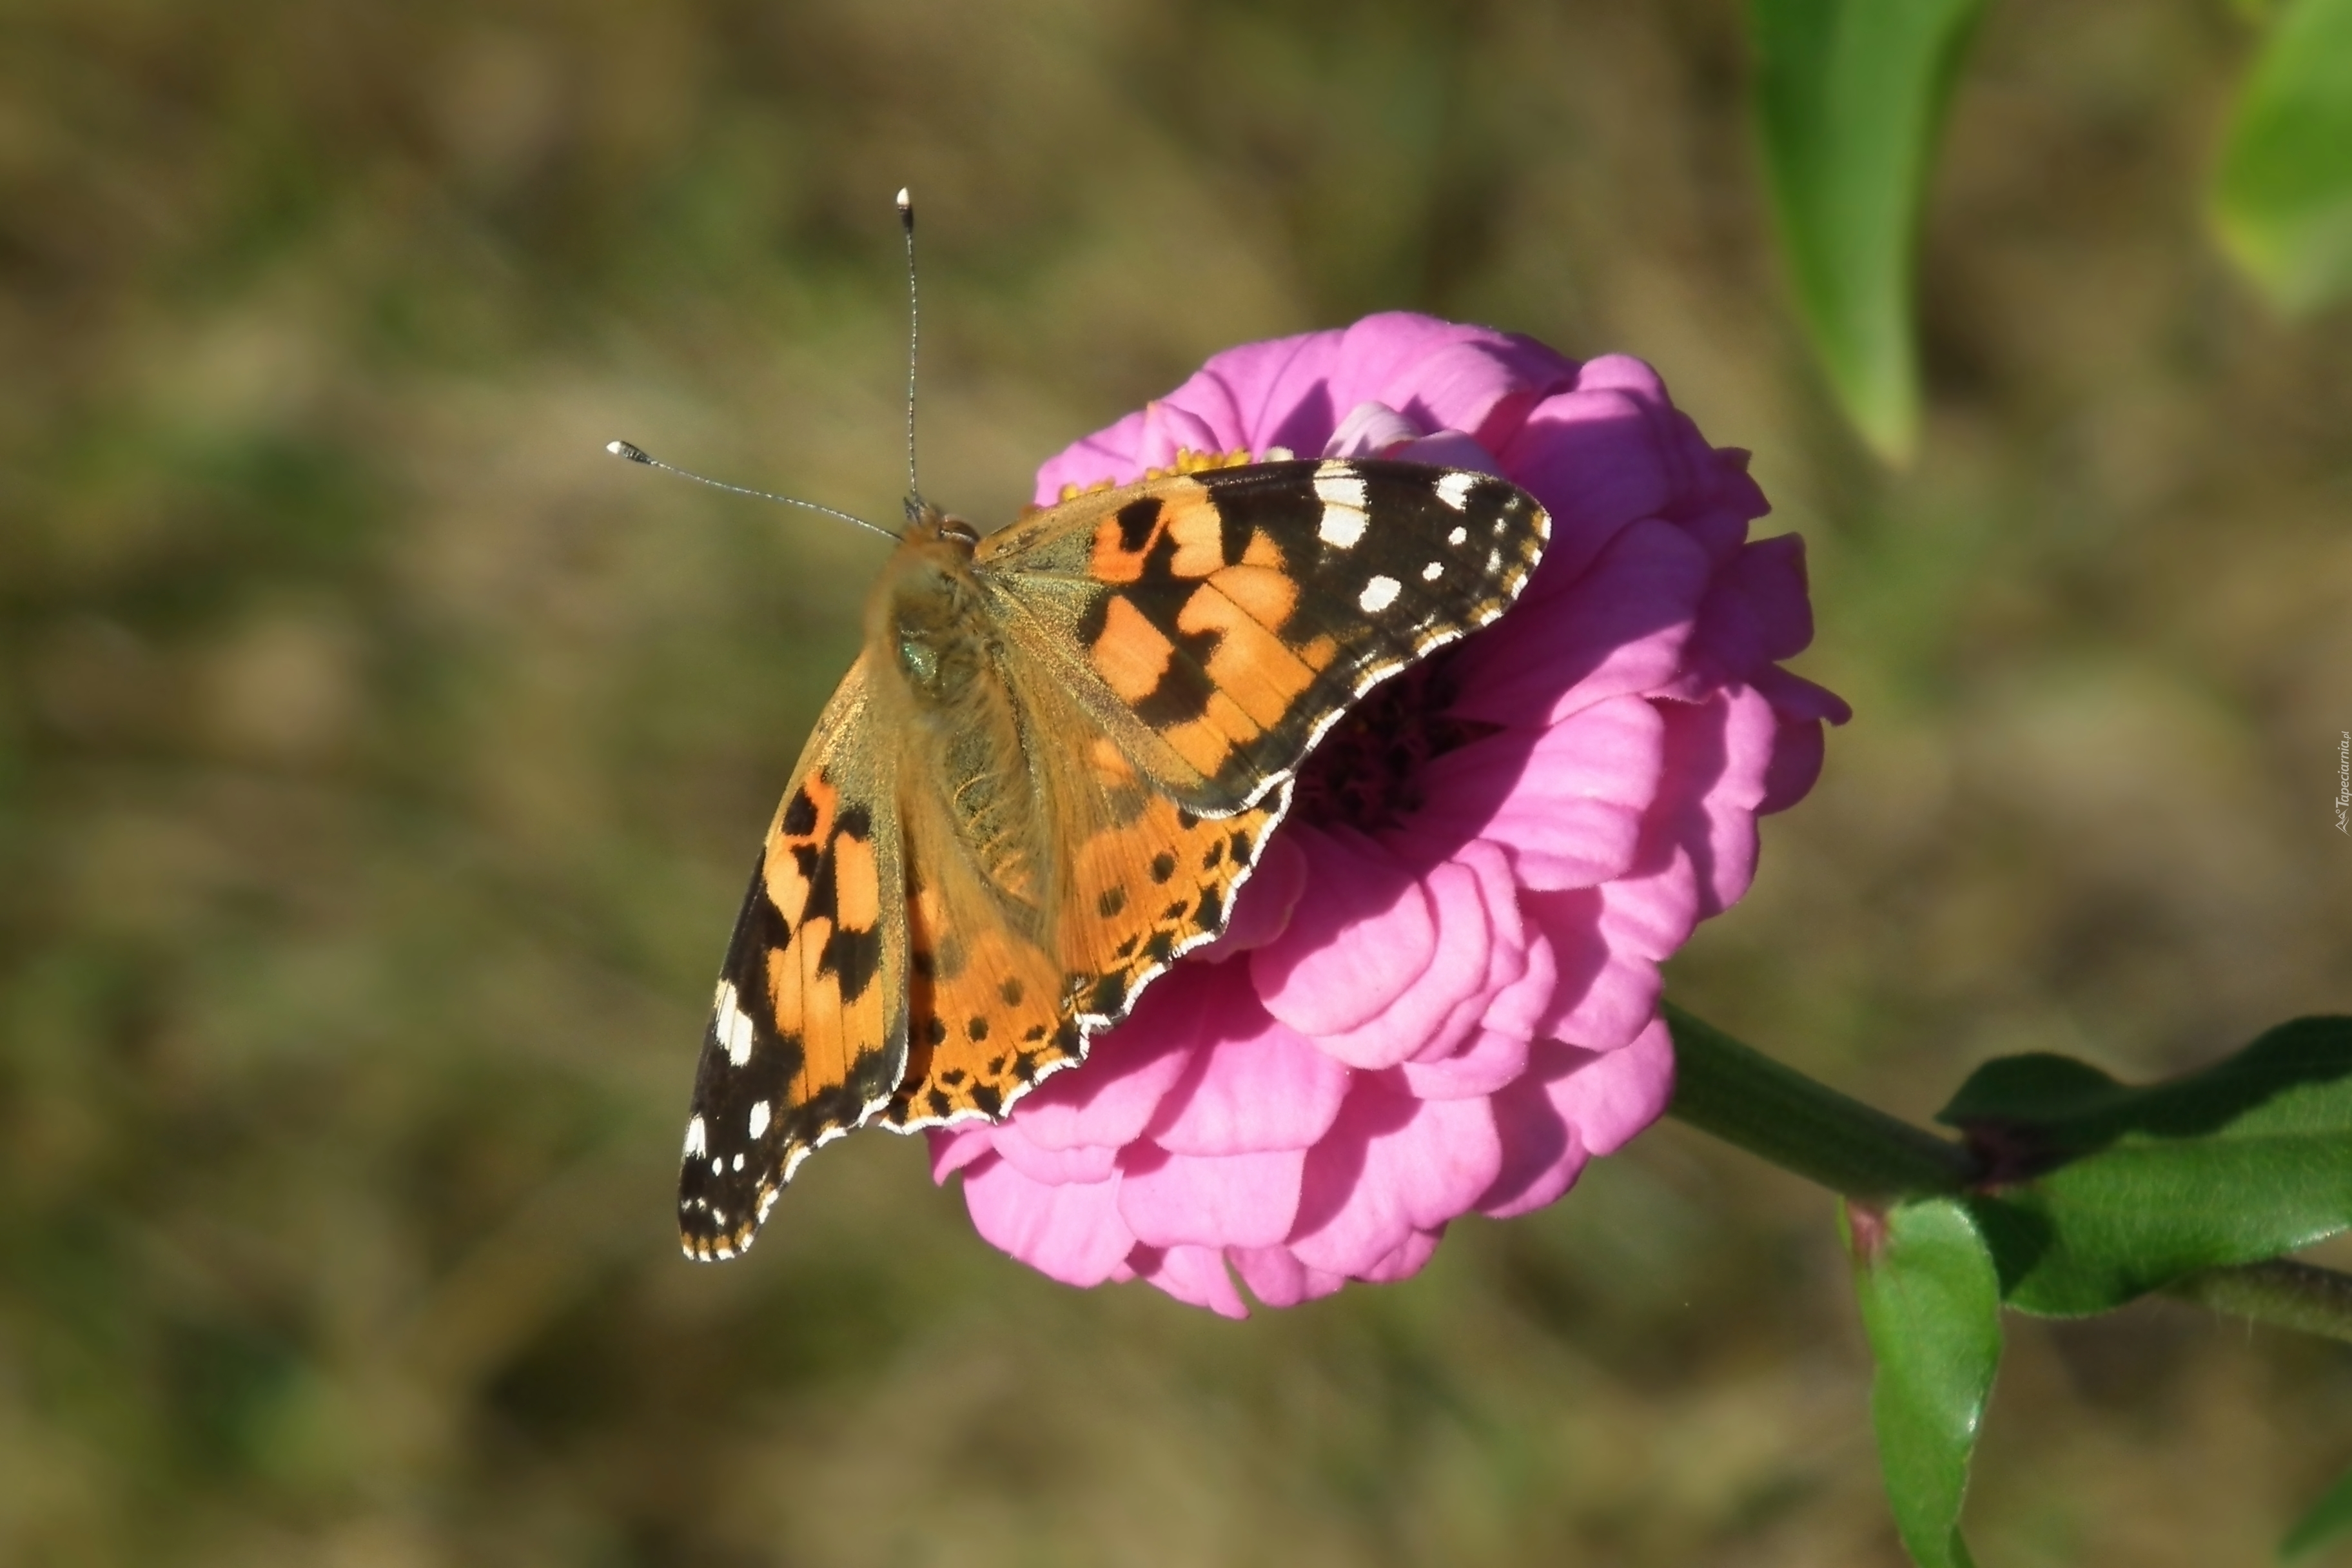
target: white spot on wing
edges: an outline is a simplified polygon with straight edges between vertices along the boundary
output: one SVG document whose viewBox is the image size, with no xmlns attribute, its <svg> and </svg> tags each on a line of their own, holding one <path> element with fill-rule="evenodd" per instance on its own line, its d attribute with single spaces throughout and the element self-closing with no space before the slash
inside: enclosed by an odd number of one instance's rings
<svg viewBox="0 0 2352 1568">
<path fill-rule="evenodd" d="M 1422 574 L 1423 581 L 1433 582 L 1443 575 L 1444 569 L 1443 563 L 1432 562 L 1424 567 Z"/>
<path fill-rule="evenodd" d="M 744 1167 L 745 1158 L 743 1153 L 738 1152 L 733 1156 L 731 1163 L 733 1171 L 740 1173 Z"/>
<path fill-rule="evenodd" d="M 1359 605 L 1365 613 L 1378 613 L 1385 609 L 1395 601 L 1401 591 L 1401 585 L 1395 579 L 1382 575 L 1376 575 L 1370 580 L 1360 596 Z"/>
<path fill-rule="evenodd" d="M 1458 526 L 1448 534 L 1447 544 L 1454 546 L 1459 546 L 1465 542 L 1467 535 L 1466 527 Z"/>
<path fill-rule="evenodd" d="M 1319 465 L 1313 483 L 1318 498 L 1329 506 L 1339 506 L 1361 511 L 1367 504 L 1367 489 L 1361 476 L 1349 463 L 1334 458 Z"/>
<path fill-rule="evenodd" d="M 691 1119 L 686 1131 L 683 1155 L 687 1159 L 695 1159 L 703 1156 L 708 1152 L 707 1129 L 703 1117 L 697 1115 Z"/>
<path fill-rule="evenodd" d="M 1447 472 L 1439 481 L 1436 487 L 1436 493 L 1441 501 L 1458 512 L 1465 510 L 1468 498 L 1479 482 L 1479 476 L 1466 471 Z"/>
<path fill-rule="evenodd" d="M 1341 551 L 1352 548 L 1361 539 L 1367 525 L 1367 491 L 1362 477 L 1343 461 L 1327 461 L 1317 468 L 1313 487 L 1324 508 L 1318 536 L 1325 542 Z"/>
<path fill-rule="evenodd" d="M 762 1137 L 771 1123 L 772 1109 L 769 1101 L 761 1100 L 754 1104 L 749 1115 L 748 1129 L 749 1135 L 754 1142 Z"/>
<path fill-rule="evenodd" d="M 736 987 L 731 981 L 722 978 L 718 985 L 714 1002 L 714 1022 L 719 1041 L 732 1064 L 740 1068 L 749 1062 L 754 1037 L 752 1022 L 741 1007 Z"/>
</svg>

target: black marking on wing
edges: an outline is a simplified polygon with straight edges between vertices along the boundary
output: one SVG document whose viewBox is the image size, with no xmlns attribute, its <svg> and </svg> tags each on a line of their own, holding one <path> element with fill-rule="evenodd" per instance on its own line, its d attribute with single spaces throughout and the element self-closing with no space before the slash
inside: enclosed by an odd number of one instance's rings
<svg viewBox="0 0 2352 1568">
<path fill-rule="evenodd" d="M 1275 631 L 1295 647 L 1328 636 L 1339 652 L 1279 723 L 1239 748 L 1216 782 L 1225 787 L 1263 788 L 1263 780 L 1296 768 L 1314 737 L 1370 685 L 1505 612 L 1525 585 L 1549 541 L 1549 517 L 1531 496 L 1500 479 L 1412 464 L 1363 459 L 1344 466 L 1364 489 L 1364 528 L 1346 548 L 1323 536 L 1325 504 L 1315 485 L 1324 463 L 1295 462 L 1207 470 L 1194 476 L 1214 499 L 1228 532 L 1261 533 L 1275 543 L 1302 591 L 1289 616 Z M 1196 584 L 1173 577 L 1128 590 L 1138 608 L 1174 641 L 1174 619 Z M 1368 609 L 1375 579 L 1386 580 L 1385 604 Z M 1442 498 L 1440 487 L 1452 475 L 1460 507 Z M 1434 581 L 1423 575 L 1433 562 L 1444 568 Z"/>
</svg>

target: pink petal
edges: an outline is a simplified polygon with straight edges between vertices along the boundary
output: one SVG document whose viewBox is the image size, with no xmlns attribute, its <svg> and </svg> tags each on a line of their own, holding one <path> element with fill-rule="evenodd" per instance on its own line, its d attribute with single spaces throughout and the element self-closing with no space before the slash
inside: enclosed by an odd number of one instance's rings
<svg viewBox="0 0 2352 1568">
<path fill-rule="evenodd" d="M 1416 1228 L 1432 1229 L 1467 1210 L 1493 1181 L 1502 1161 L 1494 1118 L 1486 1099 L 1417 1101 L 1385 1076 L 1360 1078 L 1331 1133 L 1309 1153 L 1297 1227 L 1288 1246 L 1307 1267 L 1347 1275 L 1360 1275 L 1391 1253 Z"/>
<path fill-rule="evenodd" d="M 1307 1152 L 1303 1149 L 1206 1157 L 1173 1155 L 1145 1142 L 1129 1150 L 1118 1186 L 1120 1214 L 1137 1238 L 1150 1245 L 1269 1246 L 1284 1239 L 1296 1218 Z"/>
<path fill-rule="evenodd" d="M 1802 543 L 1792 534 L 1746 544 L 1712 580 L 1699 609 L 1688 665 L 1680 686 L 1667 694 L 1694 698 L 1722 684 L 1748 680 L 1778 658 L 1790 657 L 1811 643 L 1812 633 L 1811 607 L 1806 594 Z"/>
<path fill-rule="evenodd" d="M 1618 1050 L 1597 1054 L 1546 1041 L 1535 1047 L 1527 1076 L 1494 1099 L 1493 1107 L 1505 1154 L 1496 1180 L 1475 1206 L 1493 1217 L 1507 1217 L 1546 1205 L 1569 1190 L 1589 1156 L 1612 1152 L 1662 1114 L 1673 1093 L 1674 1071 L 1671 1041 L 1663 1023 L 1654 1019 L 1630 1044 Z"/>
<path fill-rule="evenodd" d="M 1766 778 L 1764 795 L 1757 808 L 1759 816 L 1785 810 L 1802 799 L 1817 781 L 1825 760 L 1825 737 L 1821 723 L 1783 721 Z"/>
<path fill-rule="evenodd" d="M 1325 457 L 1381 457 L 1391 448 L 1419 438 L 1424 432 L 1382 404 L 1370 401 L 1358 405 L 1342 421 L 1321 450 Z"/>
<path fill-rule="evenodd" d="M 1570 1189 L 1589 1157 L 1577 1129 L 1552 1100 L 1547 1081 L 1533 1072 L 1490 1101 L 1503 1155 L 1495 1181 L 1475 1205 L 1478 1212 L 1498 1219 L 1527 1213 L 1552 1203 Z M 1546 1069 L 1556 1073 L 1563 1069 L 1549 1062 Z"/>
<path fill-rule="evenodd" d="M 1449 429 L 1410 441 L 1384 454 L 1394 460 L 1485 473 L 1496 478 L 1507 479 L 1497 458 L 1470 437 Z"/>
<path fill-rule="evenodd" d="M 1611 1155 L 1664 1112 L 1674 1092 L 1675 1067 L 1671 1034 L 1663 1019 L 1655 1020 L 1629 1045 L 1608 1053 L 1554 1081 L 1553 1102 L 1576 1127 L 1590 1153 Z"/>
<path fill-rule="evenodd" d="M 1260 451 L 1278 445 L 1296 452 L 1318 451 L 1328 438 L 1340 409 L 1369 399 L 1370 395 L 1343 396 L 1336 383 L 1345 358 L 1342 333 L 1318 332 L 1238 346 L 1213 356 L 1201 371 L 1167 400 L 1194 411 L 1225 435 L 1229 443 Z"/>
<path fill-rule="evenodd" d="M 1729 688 L 1701 703 L 1660 703 L 1667 725 L 1664 784 L 1652 809 L 1651 831 L 1665 834 L 1690 857 L 1702 891 L 1702 918 L 1718 913 L 1744 894 L 1752 879 L 1757 851 L 1756 812 L 1761 803 L 1780 728 L 1769 703 L 1750 688 Z"/>
<path fill-rule="evenodd" d="M 1258 1002 L 1245 973 L 1237 967 L 1229 978 L 1220 974 L 1216 1023 L 1203 1033 L 1204 1047 L 1197 1051 L 1190 1073 L 1164 1097 L 1148 1134 L 1152 1142 L 1174 1153 L 1209 1155 L 1306 1148 L 1325 1134 L 1338 1115 L 1351 1077 L 1348 1068 L 1270 1016 Z"/>
<path fill-rule="evenodd" d="M 1463 1050 L 1435 1061 L 1405 1061 L 1397 1069 L 1407 1090 L 1423 1100 L 1453 1099 L 1495 1094 L 1526 1071 L 1530 1044 L 1526 1037 L 1480 1029 Z"/>
<path fill-rule="evenodd" d="M 1464 645 L 1457 666 L 1460 692 L 1453 710 L 1466 718 L 1526 728 L 1549 723 L 1608 697 L 1648 692 L 1678 678 L 1696 615 L 1709 581 L 1705 555 L 1682 531 L 1665 522 L 1645 520 L 1624 529 L 1580 579 L 1554 578 L 1552 592 L 1526 597 L 1493 628 Z"/>
<path fill-rule="evenodd" d="M 1759 673 L 1755 683 L 1757 689 L 1768 699 L 1780 721 L 1780 731 L 1767 773 L 1764 796 L 1758 808 L 1760 816 L 1785 810 L 1808 794 L 1820 774 L 1824 754 L 1823 723 L 1843 724 L 1852 717 L 1851 707 L 1825 689 L 1775 666 Z"/>
<path fill-rule="evenodd" d="M 1484 334 L 1477 339 L 1458 342 L 1434 351 L 1410 366 L 1410 388 L 1392 380 L 1381 388 L 1382 400 L 1421 423 L 1425 430 L 1452 429 L 1470 434 L 1491 450 L 1498 450 L 1517 433 L 1530 408 L 1547 395 L 1573 384 L 1576 365 L 1531 340 L 1507 334 Z"/>
<path fill-rule="evenodd" d="M 1259 994 L 1274 1015 L 1309 1037 L 1343 1033 L 1377 1016 L 1416 984 L 1438 954 L 1438 926 L 1430 900 L 1412 870 L 1378 844 L 1349 828 L 1297 830 L 1291 837 L 1307 857 L 1310 895 L 1301 900 L 1283 937 L 1253 953 L 1251 968 Z"/>
<path fill-rule="evenodd" d="M 1342 1017 L 1360 1011 L 1360 995 L 1348 993 L 1363 971 L 1376 971 L 1383 953 L 1383 932 L 1376 922 L 1361 922 L 1356 932 L 1318 951 L 1292 950 L 1289 939 L 1257 954 L 1252 970 L 1268 1012 L 1307 1035 L 1318 1050 L 1353 1068 L 1384 1068 L 1431 1047 L 1450 1022 L 1457 1037 L 1476 1021 L 1475 1010 L 1465 1021 L 1454 1018 L 1458 1006 L 1485 992 L 1496 931 L 1488 902 L 1497 896 L 1471 865 L 1453 860 L 1426 871 L 1419 884 L 1427 917 L 1434 930 L 1434 952 L 1407 987 L 1389 996 L 1385 1008 L 1352 1027 L 1309 1028 L 1301 1020 Z M 1303 919 L 1294 922 L 1292 938 L 1302 938 Z M 1506 872 L 1499 898 L 1511 898 Z"/>
<path fill-rule="evenodd" d="M 1541 889 L 1585 886 L 1622 873 L 1633 863 L 1645 814 L 1658 790 L 1664 752 L 1665 727 L 1652 703 L 1631 697 L 1605 700 L 1538 733 L 1506 731 L 1439 756 L 1426 765 L 1423 775 L 1428 802 L 1407 826 L 1412 839 L 1435 845 L 1477 837 L 1509 846 L 1517 876 L 1526 886 Z"/>
<path fill-rule="evenodd" d="M 1814 630 L 1802 539 L 1792 532 L 1747 543 L 1735 567 L 1735 577 L 1753 608 L 1763 658 L 1759 664 L 1794 658 L 1811 644 Z"/>
<path fill-rule="evenodd" d="M 1471 434 L 1491 447 L 1500 445 L 1538 396 L 1572 383 L 1576 364 L 1530 339 L 1404 312 L 1390 312 L 1365 318 L 1345 331 L 1331 369 L 1328 395 L 1334 412 L 1375 399 L 1401 412 L 1425 430 L 1455 429 Z M 1297 450 L 1317 449 L 1313 444 L 1292 443 Z"/>
<path fill-rule="evenodd" d="M 1038 1145 L 1027 1134 L 1025 1123 L 1017 1117 L 993 1128 L 992 1148 L 1007 1163 L 1033 1181 L 1049 1184 L 1101 1183 L 1109 1179 L 1117 1170 L 1118 1149 L 1113 1145 L 1076 1144 L 1059 1149 Z"/>
<path fill-rule="evenodd" d="M 1032 1181 L 1002 1159 L 976 1163 L 964 1172 L 964 1196 L 976 1230 L 992 1244 L 1053 1278 L 1081 1287 L 1103 1283 L 1120 1267 L 1135 1239 L 1118 1214 L 1117 1180 L 1090 1184 L 1046 1184 Z"/>
<path fill-rule="evenodd" d="M 1282 934 L 1307 882 L 1307 862 L 1289 833 L 1276 832 L 1264 846 L 1259 862 L 1237 893 L 1229 923 L 1219 938 L 1189 955 L 1209 963 L 1219 963 L 1242 952 L 1265 945 Z"/>
<path fill-rule="evenodd" d="M 1289 1307 L 1335 1293 L 1346 1283 L 1346 1275 L 1308 1268 L 1287 1247 L 1233 1248 L 1227 1255 L 1254 1296 L 1269 1307 Z"/>
<path fill-rule="evenodd" d="M 1644 404 L 1664 403 L 1668 397 L 1663 380 L 1650 364 L 1635 356 L 1610 353 L 1584 362 L 1576 384 L 1580 391 L 1616 391 L 1634 394 Z"/>
<path fill-rule="evenodd" d="M 1233 1280 L 1223 1254 L 1214 1247 L 1174 1246 L 1162 1252 L 1139 1248 L 1139 1254 L 1150 1261 L 1137 1268 L 1137 1275 L 1177 1300 L 1205 1308 L 1231 1320 L 1246 1319 L 1248 1310 Z"/>
<path fill-rule="evenodd" d="M 1701 900 L 1696 879 L 1686 856 L 1675 848 L 1655 870 L 1611 881 L 1597 889 L 1528 894 L 1524 904 L 1531 920 L 1545 932 L 1560 968 L 1549 1014 L 1537 1025 L 1539 1031 L 1587 1049 L 1612 1050 L 1626 1043 L 1651 1021 L 1662 986 L 1658 964 L 1685 941 L 1700 917 Z"/>
<path fill-rule="evenodd" d="M 1580 390 L 1551 397 L 1539 404 L 1500 453 L 1507 472 L 1545 503 L 1553 519 L 1552 539 L 1530 592 L 1538 591 L 1547 577 L 1580 576 L 1623 526 L 1664 511 L 1673 493 L 1675 475 L 1670 456 L 1654 437 L 1648 407 L 1623 392 Z"/>
<path fill-rule="evenodd" d="M 1149 468 L 1172 467 L 1181 448 L 1201 453 L 1224 452 L 1248 444 L 1170 400 L 1156 401 L 1101 432 L 1079 441 L 1044 465 L 1038 473 L 1033 499 L 1042 507 L 1057 503 L 1066 486 L 1083 490 L 1103 482 L 1126 483 L 1140 479 Z"/>
<path fill-rule="evenodd" d="M 968 1123 L 953 1127 L 926 1129 L 935 1184 L 943 1185 L 950 1175 L 993 1152 L 993 1136 L 997 1129 L 993 1124 Z"/>
<path fill-rule="evenodd" d="M 1432 1010 L 1427 1025 L 1415 1018 L 1410 1006 L 1395 1007 L 1379 1022 L 1419 1039 L 1403 1060 L 1437 1060 L 1458 1052 L 1492 1016 L 1499 1001 L 1527 979 L 1530 969 L 1529 931 L 1519 910 L 1520 890 L 1510 854 L 1497 844 L 1474 839 L 1454 850 L 1452 867 L 1470 875 L 1477 889 L 1477 911 L 1487 931 L 1486 973 L 1441 1012 L 1433 1011 L 1439 998 L 1433 987 L 1426 987 Z M 1522 1004 L 1517 1010 L 1538 1016 L 1542 1006 Z"/>
<path fill-rule="evenodd" d="M 1343 413 L 1372 401 L 1386 405 L 1423 430 L 1451 428 L 1468 432 L 1496 450 L 1515 432 L 1536 399 L 1573 384 L 1578 367 L 1534 341 L 1402 311 L 1367 318 L 1343 331 L 1312 333 L 1238 347 L 1221 353 L 1168 397 L 1077 444 L 1040 468 L 1037 502 L 1050 505 L 1066 483 L 1084 487 L 1106 478 L 1133 479 L 1149 467 L 1170 465 L 1179 446 L 1207 452 L 1244 447 L 1260 455 L 1276 445 L 1300 453 L 1322 451 Z"/>
<path fill-rule="evenodd" d="M 1556 954 L 1543 930 L 1528 916 L 1523 900 L 1517 906 L 1522 926 L 1518 938 L 1522 954 L 1522 968 L 1518 977 L 1504 985 L 1489 1001 L 1479 1021 L 1483 1028 L 1514 1035 L 1522 1039 L 1537 1038 L 1539 1022 L 1553 1013 L 1559 977 Z"/>
<path fill-rule="evenodd" d="M 1395 1282 L 1419 1272 L 1433 1256 L 1444 1231 L 1441 1227 L 1426 1230 L 1417 1229 L 1410 1233 L 1389 1253 L 1356 1276 L 1368 1282 Z"/>
<path fill-rule="evenodd" d="M 1161 1097 L 1185 1074 L 1212 994 L 1171 976 L 1147 990 L 1129 1017 L 1094 1040 L 1084 1066 L 1054 1074 L 1014 1107 L 1007 1124 L 1018 1123 L 1024 1137 L 1039 1150 L 1121 1146 L 1138 1137 L 1157 1110 Z"/>
</svg>

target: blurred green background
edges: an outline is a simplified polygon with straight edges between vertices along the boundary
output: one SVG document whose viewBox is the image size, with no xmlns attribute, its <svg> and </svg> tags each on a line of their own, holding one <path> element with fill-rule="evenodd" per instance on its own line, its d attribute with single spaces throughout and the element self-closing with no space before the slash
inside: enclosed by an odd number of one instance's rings
<svg viewBox="0 0 2352 1568">
<path fill-rule="evenodd" d="M 1758 889 L 1675 962 L 1675 994 L 1733 1032 L 1894 1111 L 1923 1118 L 1985 1057 L 2057 1048 L 2143 1077 L 2211 1059 L 2293 1013 L 2352 1008 L 2352 847 L 2333 831 L 2336 737 L 2352 722 L 2352 321 L 2278 322 L 2222 258 L 2200 214 L 2250 24 L 2212 0 L 1999 6 L 1977 38 L 1926 209 L 1920 456 L 1890 476 L 1839 419 L 1774 259 L 1742 9 L 1729 1 L 1375 4 L 872 0 L 423 4 L 20 0 L 0 11 L 0 1563 L 10 1564 L 1897 1564 L 1864 1414 L 1868 1371 L 1826 1195 L 1666 1124 L 1529 1219 L 1461 1225 L 1419 1279 L 1232 1326 L 1137 1288 L 1069 1291 L 984 1247 L 909 1142 L 860 1137 L 810 1164 L 757 1252 L 725 1268 L 682 1262 L 670 1223 L 675 1151 L 709 986 L 752 847 L 817 706 L 850 658 L 874 541 L 613 463 L 604 440 L 887 519 L 897 509 L 903 300 L 891 192 L 911 184 L 924 213 L 926 488 L 975 518 L 1009 515 L 1039 458 L 1174 384 L 1216 347 L 1405 305 L 1653 360 L 1715 441 L 1742 446 L 1814 563 L 1821 636 L 1800 667 L 1855 703 L 1814 797 L 1768 828 Z M 2014 1322 L 1969 1521 L 1988 1565 L 2251 1563 L 2352 1455 L 2352 1353 L 2154 1303 L 2087 1326 Z"/>
</svg>

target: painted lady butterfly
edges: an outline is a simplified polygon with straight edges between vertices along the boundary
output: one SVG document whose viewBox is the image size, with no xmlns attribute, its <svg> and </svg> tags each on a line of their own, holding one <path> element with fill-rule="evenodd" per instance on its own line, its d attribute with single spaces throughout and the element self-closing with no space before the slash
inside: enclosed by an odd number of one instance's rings
<svg viewBox="0 0 2352 1568">
<path fill-rule="evenodd" d="M 709 1260 L 742 1252 L 803 1157 L 829 1140 L 874 1121 L 900 1131 L 1002 1114 L 1045 1074 L 1073 1063 L 1179 955 L 1218 936 L 1314 742 L 1375 683 L 1504 613 L 1527 582 L 1549 538 L 1549 516 L 1526 492 L 1486 474 L 1377 460 L 1243 462 L 1237 458 L 1074 496 L 982 539 L 964 521 L 918 504 L 865 609 L 865 648 L 819 720 L 766 837 L 719 980 L 685 1140 L 677 1215 L 687 1254 Z"/>
</svg>

